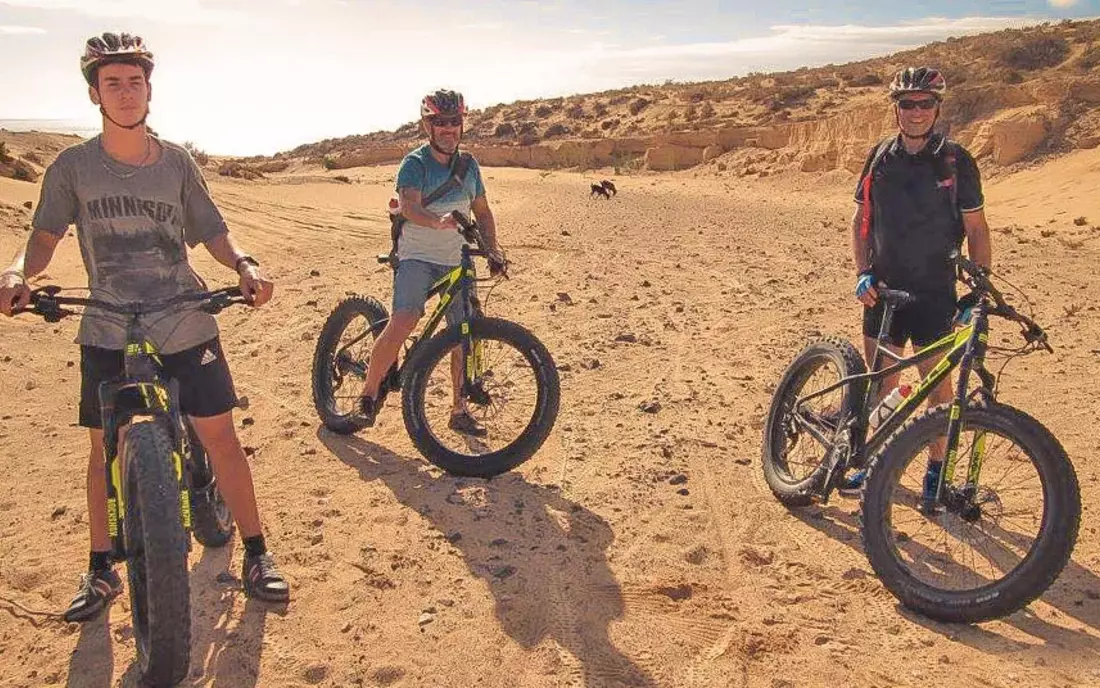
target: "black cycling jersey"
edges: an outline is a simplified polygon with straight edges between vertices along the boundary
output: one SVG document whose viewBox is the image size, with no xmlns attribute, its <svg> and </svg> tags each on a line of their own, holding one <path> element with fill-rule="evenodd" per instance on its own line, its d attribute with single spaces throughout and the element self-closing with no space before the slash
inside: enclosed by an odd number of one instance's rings
<svg viewBox="0 0 1100 688">
<path fill-rule="evenodd" d="M 948 293 L 954 290 L 954 270 L 948 259 L 950 252 L 960 246 L 964 234 L 961 214 L 980 210 L 984 204 L 979 170 L 972 156 L 961 146 L 936 133 L 917 154 L 908 154 L 899 136 L 890 143 L 875 163 L 877 146 L 870 151 L 858 184 L 855 199 L 857 203 L 863 204 L 863 182 L 874 162 L 870 193 L 872 209 L 870 245 L 871 265 L 876 277 L 886 282 L 890 287 L 918 293 Z M 944 160 L 949 156 L 954 159 L 954 174 L 944 174 Z"/>
</svg>

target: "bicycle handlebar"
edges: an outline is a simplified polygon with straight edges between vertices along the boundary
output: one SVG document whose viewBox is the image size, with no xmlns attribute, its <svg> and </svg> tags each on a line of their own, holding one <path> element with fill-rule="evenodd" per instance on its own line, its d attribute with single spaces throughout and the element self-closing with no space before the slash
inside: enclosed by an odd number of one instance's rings
<svg viewBox="0 0 1100 688">
<path fill-rule="evenodd" d="M 1023 325 L 1022 335 L 1029 344 L 1036 343 L 1050 353 L 1054 351 L 1048 342 L 1045 331 L 1031 318 L 1018 312 L 1015 308 L 1007 303 L 999 290 L 994 286 L 989 278 L 990 271 L 963 256 L 957 250 L 952 252 L 950 257 L 958 268 L 968 279 L 962 280 L 980 295 L 988 295 L 994 300 L 994 307 L 987 312 L 991 315 L 999 316 Z"/>
<path fill-rule="evenodd" d="M 137 316 L 152 314 L 183 303 L 202 302 L 198 308 L 207 313 L 216 314 L 233 305 L 248 303 L 239 287 L 230 287 L 209 291 L 184 294 L 165 300 L 151 303 L 135 302 L 124 304 L 116 304 L 96 299 L 60 296 L 61 288 L 54 284 L 32 290 L 29 307 L 16 310 L 14 314 L 27 313 L 43 317 L 47 322 L 57 322 L 66 317 L 81 313 L 63 307 L 66 306 L 92 307 L 120 315 Z"/>
<path fill-rule="evenodd" d="M 477 224 L 459 210 L 454 210 L 449 214 L 460 226 L 460 232 L 468 243 L 473 243 L 481 254 L 489 260 L 490 273 L 494 276 L 500 275 L 508 279 L 508 263 L 506 259 L 498 260 L 486 249 L 483 236 Z"/>
</svg>

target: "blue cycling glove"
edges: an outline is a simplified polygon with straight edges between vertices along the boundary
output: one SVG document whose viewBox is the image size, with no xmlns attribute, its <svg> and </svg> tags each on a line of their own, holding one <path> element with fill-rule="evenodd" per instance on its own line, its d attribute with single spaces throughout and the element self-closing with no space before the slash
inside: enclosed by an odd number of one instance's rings
<svg viewBox="0 0 1100 688">
<path fill-rule="evenodd" d="M 874 286 L 875 277 L 870 271 L 864 271 L 859 274 L 855 290 L 855 294 L 857 298 L 861 298 L 865 294 Z"/>
</svg>

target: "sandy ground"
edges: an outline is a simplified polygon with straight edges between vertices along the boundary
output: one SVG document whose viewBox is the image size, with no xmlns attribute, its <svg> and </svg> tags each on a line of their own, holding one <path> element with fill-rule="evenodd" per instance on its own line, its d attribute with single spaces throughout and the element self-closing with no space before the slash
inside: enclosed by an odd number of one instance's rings
<svg viewBox="0 0 1100 688">
<path fill-rule="evenodd" d="M 283 609 L 245 600 L 238 581 L 241 547 L 192 553 L 193 685 L 248 686 L 922 686 L 945 679 L 976 687 L 1100 685 L 1100 474 L 1098 425 L 1100 198 L 1100 151 L 1089 151 L 993 181 L 987 190 L 997 266 L 1030 295 L 1057 351 L 1015 362 L 1006 375 L 1001 399 L 1030 411 L 1058 435 L 1075 463 L 1083 490 L 1084 518 L 1072 563 L 1042 600 L 1005 620 L 971 627 L 936 624 L 902 610 L 874 577 L 859 545 L 854 500 L 789 512 L 775 502 L 763 482 L 759 460 L 763 416 L 780 371 L 813 333 L 858 334 L 848 244 L 851 176 L 787 176 L 754 182 L 688 174 L 618 177 L 619 196 L 610 202 L 587 199 L 593 175 L 487 168 L 485 181 L 515 268 L 513 280 L 494 292 L 488 311 L 524 323 L 545 342 L 561 366 L 563 397 L 558 425 L 540 453 L 518 471 L 489 482 L 449 478 L 416 456 L 392 403 L 376 428 L 345 439 L 321 432 L 309 399 L 310 358 L 322 321 L 345 292 L 390 296 L 390 273 L 372 261 L 389 236 L 382 210 L 394 168 L 349 169 L 354 184 L 338 184 L 321 174 L 251 183 L 212 179 L 212 188 L 234 231 L 277 281 L 276 301 L 260 311 L 229 310 L 219 318 L 238 388 L 252 403 L 237 419 L 252 463 L 269 542 L 294 586 L 294 600 Z M 0 685 L 133 686 L 134 641 L 125 597 L 97 622 L 70 626 L 23 610 L 59 611 L 67 604 L 87 555 L 84 432 L 75 426 L 78 381 L 75 321 L 52 325 L 26 318 L 0 323 L 0 458 Z M 0 253 L 5 260 L 24 239 L 22 201 L 36 200 L 37 186 L 0 179 Z M 64 241 L 46 280 L 76 286 L 84 283 L 75 239 Z M 194 263 L 213 286 L 232 275 L 199 250 Z M 648 399 L 661 402 L 655 415 L 638 409 Z"/>
</svg>

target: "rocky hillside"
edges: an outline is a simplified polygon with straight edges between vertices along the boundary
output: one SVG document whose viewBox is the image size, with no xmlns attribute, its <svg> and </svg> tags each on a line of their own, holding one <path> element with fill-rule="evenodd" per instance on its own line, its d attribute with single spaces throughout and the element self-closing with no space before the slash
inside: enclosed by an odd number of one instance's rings
<svg viewBox="0 0 1100 688">
<path fill-rule="evenodd" d="M 911 64 L 936 64 L 946 73 L 950 91 L 943 123 L 953 137 L 996 166 L 1011 165 L 1037 156 L 1097 146 L 1100 136 L 1100 21 L 1071 21 L 947 40 L 886 57 L 855 63 L 772 74 L 752 74 L 728 81 L 641 86 L 606 92 L 498 105 L 474 112 L 468 118 L 466 145 L 484 164 L 540 168 L 613 166 L 623 169 L 672 170 L 709 163 L 720 169 L 753 170 L 766 173 L 786 169 L 809 171 L 857 170 L 869 145 L 895 127 L 884 97 L 884 87 L 899 67 Z M 302 146 L 274 157 L 288 162 L 298 160 L 335 169 L 394 162 L 420 140 L 415 121 L 393 131 L 328 140 Z"/>
</svg>

